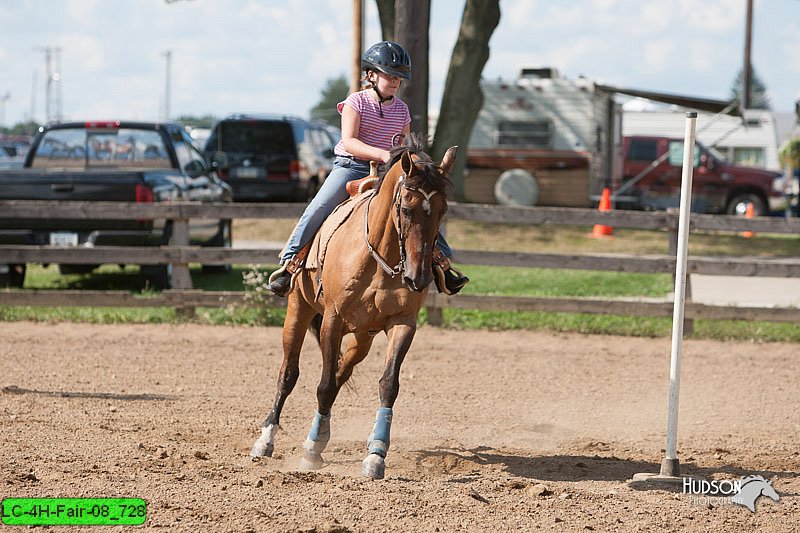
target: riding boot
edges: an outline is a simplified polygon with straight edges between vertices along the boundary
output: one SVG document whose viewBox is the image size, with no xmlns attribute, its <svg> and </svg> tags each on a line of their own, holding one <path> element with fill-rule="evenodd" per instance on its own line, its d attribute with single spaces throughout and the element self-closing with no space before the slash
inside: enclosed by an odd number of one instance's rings
<svg viewBox="0 0 800 533">
<path fill-rule="evenodd" d="M 283 297 L 291 290 L 294 278 L 304 266 L 306 258 L 311 247 L 311 242 L 309 242 L 295 255 L 290 257 L 282 263 L 281 267 L 272 273 L 269 278 L 267 289 L 274 293 L 276 296 Z"/>
<path fill-rule="evenodd" d="M 449 259 L 437 248 L 434 248 L 433 263 L 434 279 L 439 292 L 451 295 L 458 293 L 469 281 L 469 278 L 460 271 L 453 267 Z"/>
</svg>

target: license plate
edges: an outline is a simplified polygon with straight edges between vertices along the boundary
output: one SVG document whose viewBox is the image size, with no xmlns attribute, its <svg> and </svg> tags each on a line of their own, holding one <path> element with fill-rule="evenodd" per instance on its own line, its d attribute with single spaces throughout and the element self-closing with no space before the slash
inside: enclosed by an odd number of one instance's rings
<svg viewBox="0 0 800 533">
<path fill-rule="evenodd" d="M 240 167 L 235 169 L 233 173 L 235 177 L 242 178 L 257 178 L 263 176 L 263 170 L 258 168 L 250 167 Z"/>
<path fill-rule="evenodd" d="M 50 234 L 50 245 L 53 246 L 70 247 L 74 247 L 78 245 L 78 234 L 70 232 L 58 232 Z"/>
</svg>

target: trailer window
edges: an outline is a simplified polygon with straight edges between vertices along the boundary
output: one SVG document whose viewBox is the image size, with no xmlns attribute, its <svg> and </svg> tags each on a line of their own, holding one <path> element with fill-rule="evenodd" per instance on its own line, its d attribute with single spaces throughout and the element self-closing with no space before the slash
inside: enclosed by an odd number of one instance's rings
<svg viewBox="0 0 800 533">
<path fill-rule="evenodd" d="M 547 121 L 499 121 L 495 133 L 495 145 L 509 147 L 550 148 L 551 130 L 551 124 Z"/>
<path fill-rule="evenodd" d="M 764 149 L 760 148 L 746 147 L 733 147 L 733 163 L 737 165 L 760 167 L 765 167 L 765 158 Z"/>
</svg>

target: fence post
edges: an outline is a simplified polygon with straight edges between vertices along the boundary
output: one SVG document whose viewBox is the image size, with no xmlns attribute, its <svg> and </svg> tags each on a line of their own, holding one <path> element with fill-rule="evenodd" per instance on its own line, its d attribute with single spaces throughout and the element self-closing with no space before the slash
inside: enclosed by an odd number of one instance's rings
<svg viewBox="0 0 800 533">
<path fill-rule="evenodd" d="M 185 246 L 189 244 L 189 218 L 176 218 L 172 220 L 172 231 L 169 242 L 170 246 Z M 172 263 L 172 289 L 192 289 L 192 282 L 188 265 L 187 263 Z M 176 314 L 181 317 L 186 318 L 191 318 L 195 316 L 195 311 L 194 307 L 176 306 Z"/>
<path fill-rule="evenodd" d="M 444 324 L 443 313 L 443 306 L 441 301 L 444 297 L 439 294 L 433 294 L 432 301 L 429 305 L 426 305 L 427 319 L 428 324 L 434 326 L 441 326 Z M 430 292 L 428 298 L 431 299 Z"/>
</svg>

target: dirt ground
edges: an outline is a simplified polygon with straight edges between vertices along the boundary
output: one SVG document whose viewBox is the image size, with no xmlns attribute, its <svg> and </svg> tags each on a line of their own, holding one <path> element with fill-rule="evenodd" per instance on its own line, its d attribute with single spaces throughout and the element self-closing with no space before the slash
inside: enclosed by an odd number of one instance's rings
<svg viewBox="0 0 800 533">
<path fill-rule="evenodd" d="M 285 409 L 274 458 L 253 460 L 247 455 L 273 399 L 281 357 L 280 329 L 186 325 L 116 325 L 0 323 L 0 480 L 3 497 L 143 497 L 148 503 L 147 528 L 194 531 L 631 531 L 668 530 L 717 531 L 796 531 L 800 529 L 800 415 L 800 352 L 797 345 L 691 341 L 684 343 L 679 440 L 682 473 L 722 480 L 758 473 L 771 480 L 781 499 L 759 498 L 756 511 L 714 500 L 693 499 L 676 488 L 627 482 L 637 472 L 658 472 L 665 440 L 670 340 L 519 332 L 458 331 L 421 328 L 403 367 L 384 481 L 361 478 L 360 467 L 378 404 L 377 389 L 386 343 L 382 335 L 353 378 L 354 390 L 342 390 L 333 411 L 331 440 L 322 470 L 308 474 L 296 471 L 300 448 L 313 418 L 320 359 L 318 348 L 308 338 L 301 364 L 301 378 Z"/>
</svg>

